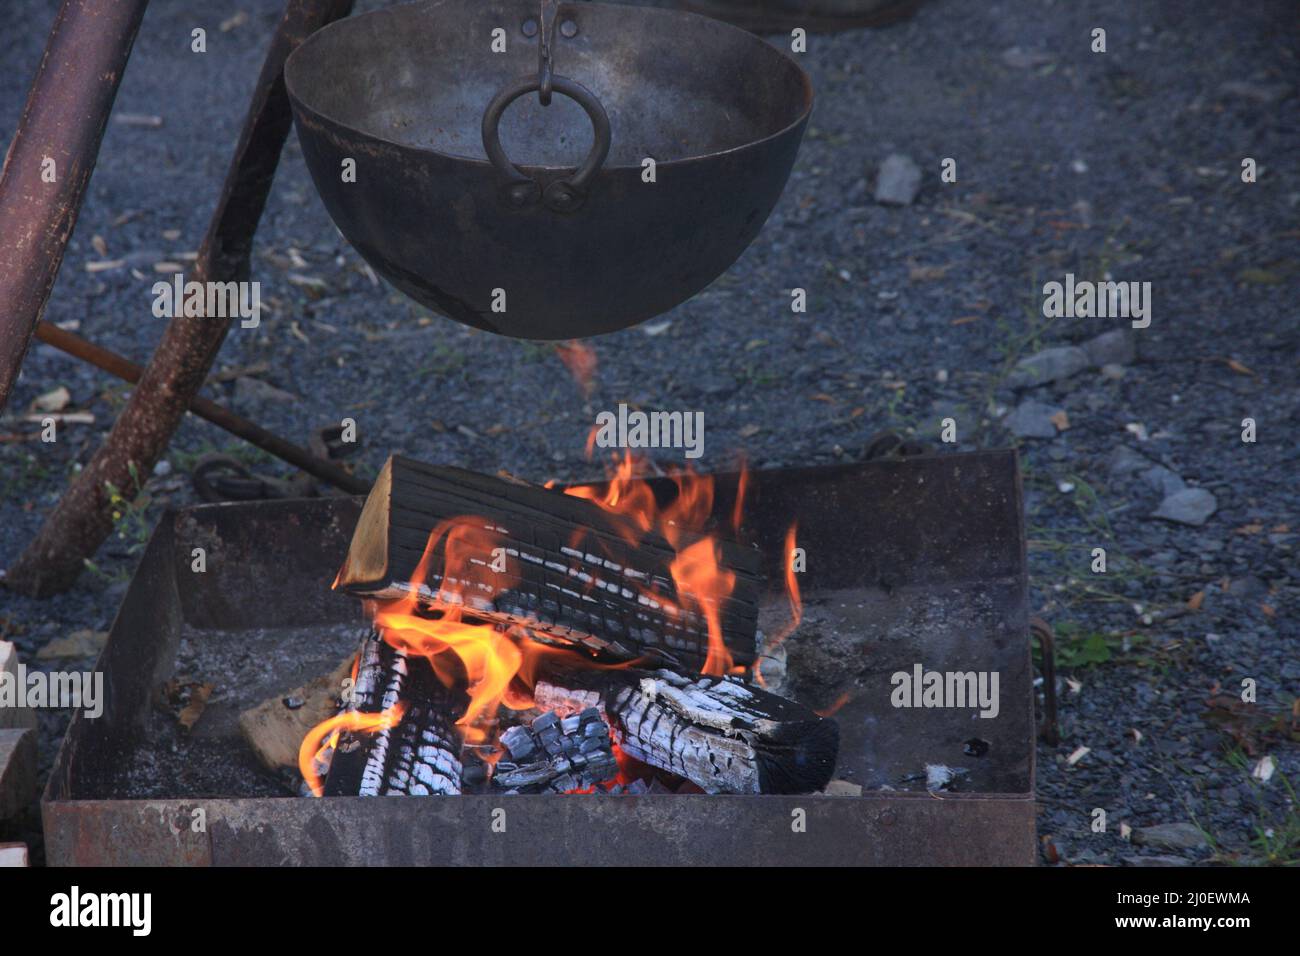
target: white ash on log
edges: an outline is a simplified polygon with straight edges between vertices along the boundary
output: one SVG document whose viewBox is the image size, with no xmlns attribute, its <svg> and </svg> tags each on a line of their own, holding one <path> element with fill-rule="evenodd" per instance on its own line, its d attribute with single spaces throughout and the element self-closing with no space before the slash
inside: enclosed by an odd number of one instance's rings
<svg viewBox="0 0 1300 956">
<path fill-rule="evenodd" d="M 372 634 L 363 643 L 353 695 L 345 709 L 377 714 L 391 709 L 401 701 L 406 707 L 398 724 L 372 732 L 343 732 L 331 758 L 324 788 L 324 796 L 364 796 L 460 794 L 462 785 L 461 738 L 454 721 L 466 709 L 465 693 L 446 688 L 423 657 L 409 657 Z"/>
<path fill-rule="evenodd" d="M 489 555 L 475 564 L 477 582 L 444 577 L 445 537 L 437 545 L 428 580 L 419 583 L 420 594 L 434 604 L 465 604 L 472 615 L 503 626 L 518 626 L 542 642 L 573 646 L 620 659 L 647 658 L 687 671 L 701 671 L 709 652 L 707 621 L 688 600 L 684 607 L 669 569 L 677 554 L 663 537 L 651 531 L 634 546 L 623 537 L 628 525 L 590 500 L 535 486 L 394 456 L 387 461 L 368 497 L 335 586 L 360 597 L 391 598 L 407 595 L 431 532 L 445 521 L 472 516 L 483 518 L 483 527 L 504 550 L 504 570 L 489 566 Z M 718 538 L 721 566 L 735 575 L 734 588 L 718 607 L 723 642 L 739 666 L 753 662 L 761 579 L 758 551 Z M 646 595 L 661 593 L 673 609 Z"/>
<path fill-rule="evenodd" d="M 509 793 L 564 793 L 575 790 L 589 790 L 616 777 L 619 769 L 611 747 L 610 729 L 600 711 L 593 707 L 565 717 L 550 711 L 534 719 L 529 727 L 518 725 L 508 728 L 499 739 L 505 754 L 496 764 L 492 780 L 495 787 Z"/>
<path fill-rule="evenodd" d="M 566 714 L 596 706 L 606 714 L 622 751 L 643 762 L 685 778 L 709 793 L 792 794 L 822 790 L 834 775 L 839 739 L 838 725 L 800 705 L 733 678 L 690 678 L 665 670 L 650 672 L 626 669 L 548 671 L 533 689 L 536 706 Z"/>
</svg>

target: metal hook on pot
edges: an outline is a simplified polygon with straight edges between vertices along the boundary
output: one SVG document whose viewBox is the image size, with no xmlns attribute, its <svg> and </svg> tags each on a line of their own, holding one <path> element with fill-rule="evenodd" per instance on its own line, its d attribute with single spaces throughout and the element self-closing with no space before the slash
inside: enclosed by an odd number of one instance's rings
<svg viewBox="0 0 1300 956">
<path fill-rule="evenodd" d="M 541 106 L 549 106 L 552 100 L 553 84 L 553 59 L 552 52 L 558 14 L 558 0 L 540 0 L 539 23 L 539 38 L 538 95 Z"/>
<path fill-rule="evenodd" d="M 573 213 L 584 205 L 588 185 L 607 158 L 611 143 L 610 121 L 601 103 L 591 91 L 576 81 L 553 72 L 551 54 L 560 0 L 540 0 L 539 68 L 537 77 L 524 76 L 500 91 L 485 110 L 482 125 L 482 138 L 487 159 L 507 183 L 503 195 L 516 207 L 527 207 L 540 202 L 556 213 Z M 571 175 L 549 181 L 531 179 L 509 159 L 501 143 L 499 124 L 506 108 L 518 98 L 536 89 L 542 104 L 548 106 L 555 91 L 578 103 L 587 114 L 593 129 L 593 146 L 586 159 Z M 564 35 L 573 35 L 566 29 Z"/>
</svg>

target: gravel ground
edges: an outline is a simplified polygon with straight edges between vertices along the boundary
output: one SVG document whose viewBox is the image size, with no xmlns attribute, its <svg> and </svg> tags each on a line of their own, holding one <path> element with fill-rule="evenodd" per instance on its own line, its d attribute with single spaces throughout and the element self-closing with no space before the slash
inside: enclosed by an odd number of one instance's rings
<svg viewBox="0 0 1300 956">
<path fill-rule="evenodd" d="M 757 466 L 856 459 L 872 432 L 889 427 L 937 444 L 941 419 L 955 419 L 958 449 L 1020 444 L 1026 491 L 1033 610 L 1058 628 L 1062 742 L 1038 748 L 1038 785 L 1044 862 L 1133 864 L 1300 861 L 1300 824 L 1289 784 L 1300 783 L 1300 751 L 1287 724 L 1299 693 L 1296 459 L 1300 166 L 1294 6 L 1284 0 L 1240 4 L 1224 17 L 1186 0 L 1009 0 L 975 4 L 933 0 L 913 20 L 887 30 L 813 37 L 802 61 L 813 76 L 819 101 L 792 180 L 768 225 L 740 262 L 702 294 L 655 322 L 596 340 L 597 381 L 585 400 L 549 346 L 492 337 L 432 316 L 369 278 L 316 199 L 295 141 L 288 146 L 260 233 L 253 268 L 271 308 L 256 331 L 233 331 L 219 362 L 288 394 L 226 380 L 208 393 L 293 439 L 350 415 L 360 426 L 359 472 L 373 474 L 391 452 L 539 478 L 590 475 L 581 447 L 595 412 L 623 401 L 648 407 L 704 409 L 709 426 L 705 466 L 722 467 L 742 448 Z M 162 328 L 149 312 L 154 263 L 197 248 L 279 5 L 273 0 L 170 1 L 150 9 L 117 100 L 118 113 L 161 115 L 161 128 L 112 123 L 46 317 L 143 363 Z M 0 568 L 13 562 L 76 467 L 95 449 L 127 393 L 122 386 L 40 344 L 33 347 L 0 432 Z M 78 629 L 107 630 L 144 537 L 162 507 L 194 501 L 184 470 L 200 452 L 222 449 L 245 457 L 265 475 L 288 471 L 195 419 L 184 424 L 143 509 L 130 511 L 74 592 L 40 603 L 0 591 L 0 631 L 28 654 Z M 1043 285 L 1066 274 L 1152 283 L 1152 323 L 1068 378 L 1025 387 L 1018 360 L 1128 326 L 1122 319 L 1043 318 Z M 10 0 L 12 29 L 0 39 L 0 133 L 11 138 L 56 2 Z M 36 397 L 61 384 L 95 419 L 46 446 L 20 418 Z M 894 208 L 873 201 L 877 169 L 890 153 L 909 155 L 924 173 L 916 201 Z M 1216 510 L 1198 527 L 1151 516 L 1179 487 L 1208 491 Z M 44 713 L 43 762 L 48 769 L 65 717 Z M 1257 703 L 1228 709 L 1210 698 L 1239 694 L 1243 677 L 1257 681 Z M 193 26 L 209 29 L 209 53 L 199 58 L 187 48 Z M 790 288 L 808 289 L 808 313 L 790 313 Z M 1108 52 L 1089 52 L 1092 28 L 1106 28 Z M 1107 574 L 1089 571 L 1094 547 L 1107 549 Z M 120 258 L 126 267 L 90 273 L 86 262 Z M 1258 182 L 1241 182 L 1241 159 L 1257 160 Z M 957 159 L 957 182 L 939 181 L 944 157 Z M 1266 783 L 1250 774 L 1268 756 L 1276 770 Z M 1257 442 L 1240 440 L 1245 417 L 1257 422 Z M 1106 832 L 1092 832 L 1094 807 L 1107 810 Z"/>
</svg>

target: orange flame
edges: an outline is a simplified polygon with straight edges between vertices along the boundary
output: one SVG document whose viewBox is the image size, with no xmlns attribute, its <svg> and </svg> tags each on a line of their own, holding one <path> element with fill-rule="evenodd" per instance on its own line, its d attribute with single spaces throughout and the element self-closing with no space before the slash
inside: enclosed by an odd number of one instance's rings
<svg viewBox="0 0 1300 956">
<path fill-rule="evenodd" d="M 831 705 L 823 709 L 815 709 L 814 712 L 825 719 L 833 716 L 843 707 L 853 699 L 851 694 L 843 691 Z"/>
<path fill-rule="evenodd" d="M 463 516 L 441 522 L 431 533 L 411 581 L 411 588 L 405 596 L 377 605 L 373 622 L 386 642 L 406 652 L 426 657 L 442 681 L 450 687 L 462 671 L 468 682 L 469 703 L 465 714 L 457 721 L 468 744 L 486 743 L 489 736 L 483 725 L 494 719 L 500 705 L 519 703 L 510 693 L 510 683 L 522 665 L 526 649 L 536 642 L 514 640 L 512 636 L 493 625 L 465 620 L 467 601 L 490 599 L 505 588 L 507 576 L 493 571 L 494 553 L 501 539 L 486 517 Z M 437 556 L 437 544 L 445 537 L 441 558 L 442 581 L 432 599 L 419 588 L 427 584 Z M 460 668 L 445 654 L 449 650 Z"/>
<path fill-rule="evenodd" d="M 613 527 L 634 548 L 653 530 L 659 533 L 677 553 L 669 568 L 682 606 L 703 616 L 708 630 L 708 652 L 702 673 L 713 676 L 741 673 L 723 639 L 720 607 L 735 588 L 735 574 L 723 568 L 718 537 L 704 534 L 713 512 L 714 482 L 712 475 L 700 475 L 690 468 L 670 472 L 668 478 L 676 485 L 677 493 L 667 505 L 660 507 L 651 486 L 639 476 L 645 465 L 627 451 L 621 459 L 615 458 L 603 493 L 591 486 L 574 486 L 565 493 L 592 501 L 617 520 Z M 738 528 L 748 481 L 748 470 L 742 466 L 732 524 Z M 655 589 L 643 587 L 643 596 L 674 614 L 683 610 Z M 592 447 L 593 432 L 588 441 L 588 450 Z"/>
<path fill-rule="evenodd" d="M 735 584 L 735 574 L 721 569 L 719 549 L 715 540 L 706 537 L 681 551 L 669 567 L 679 594 L 688 607 L 693 607 L 705 616 L 708 630 L 708 654 L 701 673 L 712 676 L 722 676 L 738 672 L 733 657 L 723 640 L 720 605 L 731 593 Z"/>
<path fill-rule="evenodd" d="M 801 622 L 803 609 L 800 590 L 794 566 L 796 546 L 797 521 L 787 531 L 782 555 L 785 565 L 785 582 L 787 597 L 790 604 L 791 619 L 784 629 L 773 639 L 766 644 L 766 649 L 773 649 L 783 643 L 798 627 Z"/>
</svg>

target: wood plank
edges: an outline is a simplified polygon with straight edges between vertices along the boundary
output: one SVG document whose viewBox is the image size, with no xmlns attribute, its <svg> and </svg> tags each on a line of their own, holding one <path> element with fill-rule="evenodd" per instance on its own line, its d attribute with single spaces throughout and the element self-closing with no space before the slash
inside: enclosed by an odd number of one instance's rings
<svg viewBox="0 0 1300 956">
<path fill-rule="evenodd" d="M 350 674 L 356 655 L 350 655 L 332 673 L 319 676 L 306 684 L 270 698 L 240 714 L 239 723 L 240 732 L 263 765 L 273 771 L 283 768 L 295 769 L 302 740 L 311 729 L 336 713 L 343 682 Z"/>
<path fill-rule="evenodd" d="M 15 842 L 0 843 L 0 867 L 26 867 L 30 866 L 28 849 L 25 843 Z"/>
</svg>

